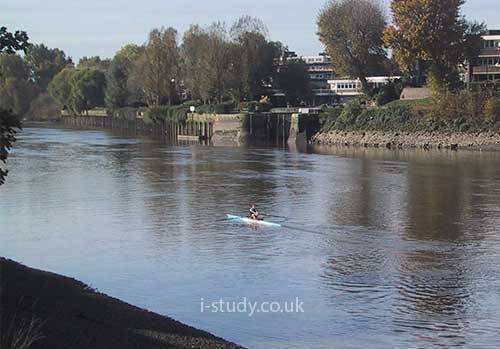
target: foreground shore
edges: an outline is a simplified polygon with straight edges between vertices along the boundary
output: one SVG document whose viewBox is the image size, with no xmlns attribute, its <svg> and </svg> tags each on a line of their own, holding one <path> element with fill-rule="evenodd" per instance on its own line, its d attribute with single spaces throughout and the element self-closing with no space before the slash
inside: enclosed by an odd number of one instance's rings
<svg viewBox="0 0 500 349">
<path fill-rule="evenodd" d="M 500 134 L 494 132 L 466 133 L 451 132 L 447 133 L 441 132 L 395 132 L 373 131 L 333 131 L 329 132 L 321 132 L 313 136 L 311 140 L 312 144 L 325 145 L 336 145 L 366 147 L 381 147 L 398 149 L 409 149 L 413 148 L 430 149 L 447 149 L 456 150 L 460 149 L 481 150 L 500 150 Z"/>
<path fill-rule="evenodd" d="M 33 345 L 22 348 L 126 348 L 172 348 L 229 349 L 241 347 L 205 332 L 188 326 L 174 320 L 133 306 L 103 294 L 98 293 L 79 281 L 55 274 L 29 268 L 13 261 L 0 257 L 0 348 L 7 349 L 20 346 L 13 345 L 13 341 L 34 341 Z"/>
</svg>

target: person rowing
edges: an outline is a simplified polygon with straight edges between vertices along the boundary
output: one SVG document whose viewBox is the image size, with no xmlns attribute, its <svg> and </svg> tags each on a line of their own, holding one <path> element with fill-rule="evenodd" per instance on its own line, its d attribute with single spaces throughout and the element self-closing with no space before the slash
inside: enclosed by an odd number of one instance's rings
<svg viewBox="0 0 500 349">
<path fill-rule="evenodd" d="M 249 211 L 250 211 L 251 218 L 254 220 L 259 220 L 259 213 L 256 208 L 254 204 L 252 204 L 252 205 Z"/>
</svg>

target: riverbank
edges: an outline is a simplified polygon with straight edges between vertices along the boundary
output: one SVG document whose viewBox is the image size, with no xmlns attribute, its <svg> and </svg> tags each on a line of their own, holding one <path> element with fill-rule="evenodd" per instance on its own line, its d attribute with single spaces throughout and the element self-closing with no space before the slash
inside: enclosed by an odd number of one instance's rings
<svg viewBox="0 0 500 349">
<path fill-rule="evenodd" d="M 242 347 L 174 320 L 133 306 L 93 290 L 83 283 L 73 279 L 55 274 L 30 268 L 13 261 L 0 257 L 0 322 L 1 348 L 9 349 L 13 347 L 20 348 L 11 344 L 13 340 L 35 340 L 32 346 L 25 346 L 21 348 L 49 348 L 53 349 L 64 348 L 164 348 L 234 349 Z"/>
<path fill-rule="evenodd" d="M 495 132 L 464 133 L 456 132 L 428 132 L 424 131 L 406 132 L 374 131 L 338 131 L 320 132 L 312 137 L 311 143 L 321 145 L 369 147 L 381 148 L 382 147 L 393 149 L 410 149 L 414 148 L 425 149 L 449 149 L 456 150 L 460 149 L 481 150 L 500 150 L 500 134 Z"/>
</svg>

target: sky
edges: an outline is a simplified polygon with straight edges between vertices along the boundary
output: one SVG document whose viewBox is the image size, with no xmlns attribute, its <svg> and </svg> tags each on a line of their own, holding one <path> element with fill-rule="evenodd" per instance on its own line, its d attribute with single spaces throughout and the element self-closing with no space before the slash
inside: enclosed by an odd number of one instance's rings
<svg viewBox="0 0 500 349">
<path fill-rule="evenodd" d="M 192 24 L 208 25 L 215 21 L 225 22 L 229 25 L 242 15 L 250 15 L 262 19 L 268 27 L 271 39 L 283 42 L 290 49 L 301 55 L 313 55 L 321 52 L 323 48 L 317 37 L 316 18 L 319 11 L 325 4 L 325 0 L 142 0 L 138 1 L 110 0 L 2 0 L 0 8 L 0 26 L 6 26 L 10 30 L 22 29 L 28 32 L 32 43 L 43 43 L 48 46 L 60 48 L 76 60 L 83 56 L 91 56 L 112 57 L 119 48 L 128 43 L 144 44 L 149 30 L 163 26 L 172 26 L 182 33 Z M 500 29 L 500 0 L 468 0 L 463 11 L 467 18 L 485 22 L 491 29 Z"/>
</svg>

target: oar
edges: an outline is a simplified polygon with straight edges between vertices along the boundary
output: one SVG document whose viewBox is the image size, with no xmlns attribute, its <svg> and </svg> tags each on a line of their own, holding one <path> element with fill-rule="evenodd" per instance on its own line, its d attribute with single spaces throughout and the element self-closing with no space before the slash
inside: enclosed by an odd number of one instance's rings
<svg viewBox="0 0 500 349">
<path fill-rule="evenodd" d="M 269 214 L 267 213 L 262 213 L 262 215 L 270 217 L 280 218 L 289 219 L 289 217 L 282 216 Z"/>
</svg>

